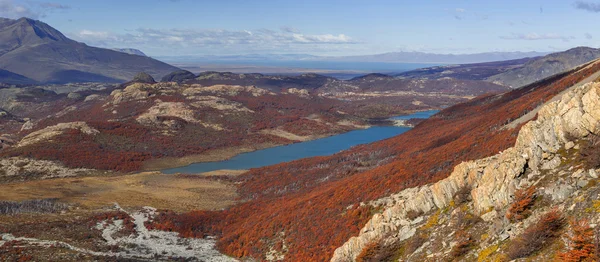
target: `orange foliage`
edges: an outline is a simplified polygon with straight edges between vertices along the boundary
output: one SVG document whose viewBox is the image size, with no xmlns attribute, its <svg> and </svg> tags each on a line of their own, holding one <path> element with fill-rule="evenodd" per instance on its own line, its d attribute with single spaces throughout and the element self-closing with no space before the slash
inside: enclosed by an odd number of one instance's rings
<svg viewBox="0 0 600 262">
<path fill-rule="evenodd" d="M 595 249 L 594 240 L 595 238 L 593 230 L 590 226 L 588 220 L 576 220 L 574 219 L 570 221 L 570 233 L 567 237 L 568 241 L 568 251 L 564 253 L 559 253 L 558 257 L 563 261 L 570 262 L 598 261 L 598 254 L 595 254 Z"/>
<path fill-rule="evenodd" d="M 531 186 L 525 189 L 520 189 L 515 192 L 515 197 L 514 201 L 510 206 L 507 212 L 506 217 L 508 219 L 512 222 L 520 221 L 528 217 L 532 212 L 529 210 L 534 203 L 536 190 L 535 186 Z"/>
</svg>

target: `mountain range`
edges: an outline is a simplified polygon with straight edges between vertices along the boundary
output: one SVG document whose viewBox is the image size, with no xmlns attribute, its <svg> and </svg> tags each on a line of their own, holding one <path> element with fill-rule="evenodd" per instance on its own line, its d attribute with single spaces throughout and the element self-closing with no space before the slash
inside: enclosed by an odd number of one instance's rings
<svg viewBox="0 0 600 262">
<path fill-rule="evenodd" d="M 128 54 L 123 52 L 89 46 L 85 44 L 70 39 L 57 30 L 43 22 L 26 18 L 22 18 L 17 20 L 0 18 L 0 68 L 38 82 L 45 83 L 90 82 L 123 82 L 129 80 L 137 73 L 143 71 L 159 78 L 173 71 L 178 70 L 178 68 L 148 57 Z M 1 82 L 16 82 L 16 81 L 3 81 Z"/>
<path fill-rule="evenodd" d="M 551 76 L 571 69 L 582 64 L 592 61 L 600 57 L 600 49 L 585 47 L 577 47 L 562 52 L 558 52 L 539 57 L 527 58 L 503 61 L 483 63 L 437 66 L 414 70 L 394 75 L 401 78 L 437 79 L 448 77 L 466 80 L 482 80 L 516 88 L 527 85 Z"/>
<path fill-rule="evenodd" d="M 509 60 L 542 56 L 548 54 L 547 52 L 490 52 L 470 54 L 442 54 L 419 52 L 389 52 L 380 54 L 352 56 L 320 56 L 304 54 L 256 54 L 234 55 L 218 55 L 164 56 L 158 57 L 162 60 L 174 62 L 194 62 L 199 61 L 222 62 L 236 62 L 267 61 L 276 62 L 292 61 L 339 62 L 357 62 L 380 63 L 419 63 L 442 64 L 455 64 L 478 63 Z"/>
</svg>

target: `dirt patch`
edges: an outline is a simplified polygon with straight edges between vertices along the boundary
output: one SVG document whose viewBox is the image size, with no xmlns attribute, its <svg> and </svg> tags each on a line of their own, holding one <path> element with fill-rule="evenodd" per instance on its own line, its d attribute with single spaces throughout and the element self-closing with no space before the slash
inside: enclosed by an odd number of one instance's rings
<svg viewBox="0 0 600 262">
<path fill-rule="evenodd" d="M 221 169 L 223 170 L 218 170 L 202 173 L 201 173 L 197 175 L 209 177 L 224 176 L 238 176 L 248 171 L 249 170 L 237 170 Z"/>
<path fill-rule="evenodd" d="M 278 129 L 271 129 L 267 130 L 262 130 L 261 133 L 280 137 L 293 141 L 307 141 L 312 140 L 317 138 L 314 136 L 302 136 L 291 133 L 284 130 Z"/>
<path fill-rule="evenodd" d="M 134 208 L 146 206 L 151 206 L 161 209 L 168 209 L 177 211 L 204 210 L 215 210 L 225 208 L 235 203 L 236 193 L 234 186 L 223 182 L 197 177 L 167 175 L 156 172 L 146 172 L 137 174 L 108 177 L 67 178 L 38 181 L 32 181 L 0 185 L 0 200 L 9 200 L 16 201 L 45 198 L 56 198 L 60 201 L 71 203 L 90 209 L 110 206 L 117 202 L 122 206 Z"/>
</svg>

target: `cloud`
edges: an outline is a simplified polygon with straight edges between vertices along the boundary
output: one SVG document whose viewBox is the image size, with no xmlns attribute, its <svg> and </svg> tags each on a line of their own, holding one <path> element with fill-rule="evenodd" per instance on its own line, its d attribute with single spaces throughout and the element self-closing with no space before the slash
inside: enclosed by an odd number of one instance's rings
<svg viewBox="0 0 600 262">
<path fill-rule="evenodd" d="M 43 8 L 50 9 L 68 9 L 72 8 L 70 6 L 57 3 L 47 2 L 43 2 L 45 3 L 40 3 L 39 6 Z"/>
<path fill-rule="evenodd" d="M 22 2 L 16 2 L 12 0 L 0 0 L 0 16 L 3 17 L 15 19 L 17 18 L 26 17 L 35 19 L 44 18 L 47 14 L 56 10 L 63 10 L 70 9 L 70 6 L 49 2 L 31 2 L 29 1 L 21 3 Z"/>
<path fill-rule="evenodd" d="M 17 4 L 16 4 L 11 0 L 0 0 L 0 16 L 8 18 L 14 18 L 27 17 L 36 18 L 40 16 L 34 12 L 28 7 L 23 5 Z"/>
<path fill-rule="evenodd" d="M 570 40 L 575 39 L 575 37 L 571 36 L 563 36 L 556 34 L 552 33 L 546 34 L 540 34 L 534 33 L 524 34 L 512 33 L 511 35 L 505 36 L 500 36 L 501 39 L 512 40 L 562 40 L 566 42 Z"/>
<path fill-rule="evenodd" d="M 467 12 L 466 9 L 460 8 L 456 8 L 452 11 L 454 11 L 454 18 L 457 20 L 461 20 L 465 18 L 464 15 Z"/>
<path fill-rule="evenodd" d="M 589 33 L 585 33 L 584 35 L 586 39 L 591 39 L 594 37 Z"/>
<path fill-rule="evenodd" d="M 584 1 L 576 1 L 574 4 L 575 8 L 586 11 L 593 12 L 597 13 L 600 12 L 600 3 L 595 3 Z"/>
<path fill-rule="evenodd" d="M 288 33 L 299 33 L 299 30 L 295 28 L 287 26 L 284 26 L 279 29 L 282 31 Z"/>
<path fill-rule="evenodd" d="M 323 50 L 358 44 L 356 40 L 344 34 L 305 34 L 296 29 L 289 27 L 283 27 L 278 31 L 266 29 L 252 30 L 192 29 L 163 29 L 141 28 L 127 31 L 123 34 L 118 34 L 102 31 L 83 30 L 69 35 L 76 40 L 92 45 L 102 47 L 132 47 L 160 52 L 164 52 L 176 50 L 183 50 L 203 52 L 222 52 L 229 51 L 238 53 L 242 51 L 293 51 L 311 49 Z"/>
</svg>

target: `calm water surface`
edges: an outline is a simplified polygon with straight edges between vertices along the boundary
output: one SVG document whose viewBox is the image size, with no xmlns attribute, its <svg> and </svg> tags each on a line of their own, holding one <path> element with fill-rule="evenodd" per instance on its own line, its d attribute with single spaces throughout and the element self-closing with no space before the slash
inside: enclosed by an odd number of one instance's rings
<svg viewBox="0 0 600 262">
<path fill-rule="evenodd" d="M 282 146 L 274 147 L 238 155 L 228 160 L 213 162 L 196 163 L 188 166 L 163 170 L 162 172 L 167 174 L 182 173 L 200 173 L 224 169 L 237 170 L 255 168 L 296 160 L 303 158 L 318 156 L 325 156 L 334 154 L 340 151 L 345 150 L 357 145 L 369 143 L 389 138 L 403 133 L 411 129 L 407 127 L 385 126 L 375 126 L 367 129 L 357 130 L 320 139 Z M 413 118 L 427 118 L 439 111 L 435 111 L 420 112 L 409 115 L 393 117 L 392 119 L 399 120 L 405 120 Z"/>
</svg>

